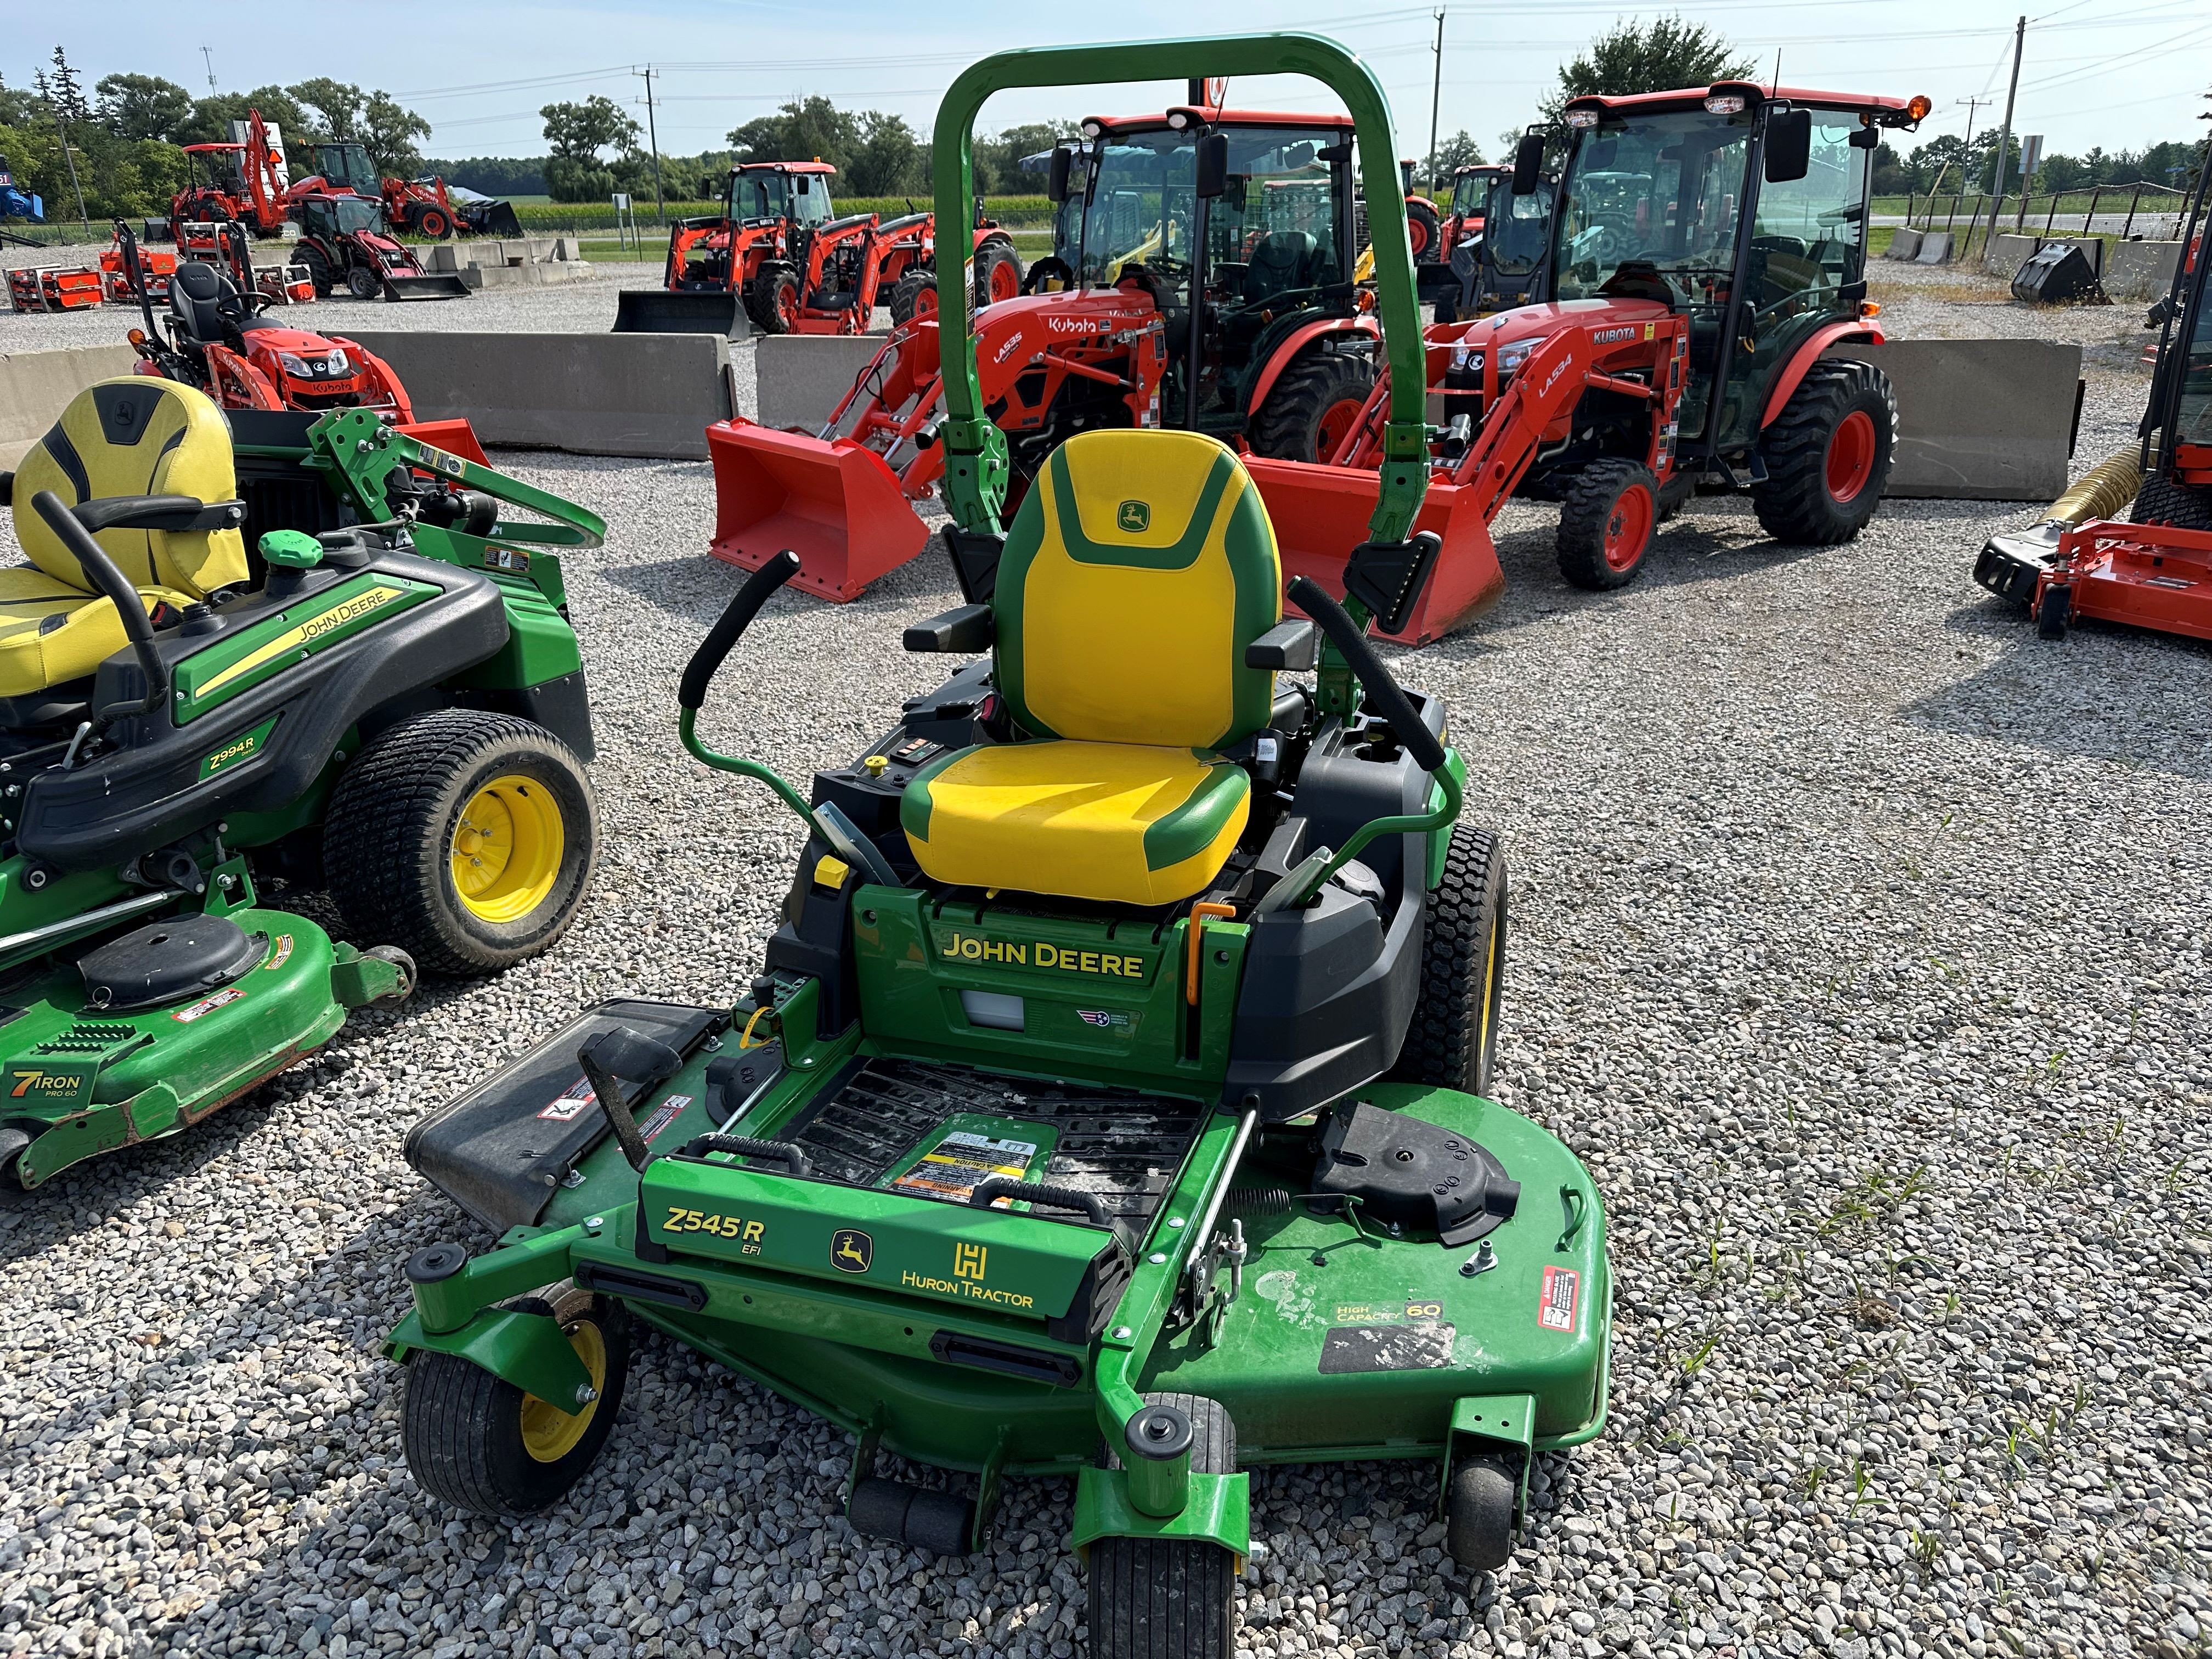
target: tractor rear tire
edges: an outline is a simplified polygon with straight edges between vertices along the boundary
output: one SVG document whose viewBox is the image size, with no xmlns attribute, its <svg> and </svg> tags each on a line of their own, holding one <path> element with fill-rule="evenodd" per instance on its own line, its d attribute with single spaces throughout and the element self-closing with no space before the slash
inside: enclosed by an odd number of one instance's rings
<svg viewBox="0 0 2212 1659">
<path fill-rule="evenodd" d="M 1413 258 L 1417 264 L 1437 263 L 1445 256 L 1441 249 L 1442 224 L 1436 209 L 1425 202 L 1416 200 L 1407 202 L 1407 227 Z"/>
<path fill-rule="evenodd" d="M 799 308 L 799 277 L 791 265 L 781 262 L 764 262 L 746 295 L 746 307 L 752 320 L 763 334 L 778 335 L 792 332 Z"/>
<path fill-rule="evenodd" d="M 904 273 L 892 287 L 886 303 L 894 327 L 902 327 L 914 319 L 918 309 L 925 319 L 935 315 L 937 295 L 935 271 L 920 266 Z"/>
<path fill-rule="evenodd" d="M 611 1435 L 619 1411 L 629 1360 L 629 1317 L 619 1303 L 567 1284 L 502 1304 L 508 1310 L 551 1316 L 559 1321 L 587 1368 L 598 1370 L 598 1396 L 574 1416 L 562 1413 L 467 1359 L 431 1350 L 417 1350 L 409 1359 L 404 1384 L 403 1443 L 406 1463 L 417 1485 L 433 1497 L 465 1511 L 489 1516 L 527 1514 L 553 1506 L 583 1476 Z"/>
<path fill-rule="evenodd" d="M 1217 1544 L 1185 1539 L 1109 1536 L 1094 1540 L 1090 1548 L 1087 1579 L 1090 1650 L 1093 1659 L 1229 1659 L 1234 1652 L 1236 1561 L 1229 1551 Z M 1144 1395 L 1145 1403 L 1173 1406 L 1188 1416 L 1194 1430 L 1188 1464 L 1194 1474 L 1229 1474 L 1237 1469 L 1234 1424 L 1220 1403 L 1200 1396 L 1168 1393 Z M 1105 1461 L 1109 1468 L 1119 1468 L 1120 1458 L 1109 1449 Z"/>
<path fill-rule="evenodd" d="M 336 281 L 330 262 L 319 247 L 309 241 L 297 244 L 293 260 L 307 271 L 318 298 L 327 298 L 335 291 Z"/>
<path fill-rule="evenodd" d="M 1376 384 L 1376 369 L 1365 356 L 1322 348 L 1309 348 L 1281 374 L 1251 420 L 1249 430 L 1253 451 L 1264 457 L 1325 465 L 1337 444 L 1357 420 Z"/>
<path fill-rule="evenodd" d="M 419 235 L 434 240 L 443 240 L 453 235 L 453 223 L 445 210 L 434 206 L 424 206 L 418 209 L 415 217 L 415 230 Z"/>
<path fill-rule="evenodd" d="M 1570 483 L 1565 491 L 1557 534 L 1557 558 L 1563 577 L 1573 586 L 1595 592 L 1620 587 L 1635 577 L 1647 555 L 1658 521 L 1659 489 L 1650 470 L 1638 462 L 1616 458 L 1594 461 Z"/>
<path fill-rule="evenodd" d="M 1826 360 L 1814 362 L 1760 441 L 1767 476 L 1751 489 L 1755 514 L 1762 527 L 1777 541 L 1795 545 L 1827 546 L 1854 539 L 1879 507 L 1893 459 L 1897 425 L 1897 401 L 1887 376 L 1871 364 L 1847 360 Z"/>
<path fill-rule="evenodd" d="M 1429 898 L 1421 947 L 1421 973 L 1413 1018 L 1391 1075 L 1398 1080 L 1487 1097 L 1493 1074 L 1508 937 L 1510 885 L 1502 845 L 1495 833 L 1462 823 L 1454 827 L 1448 845 L 1443 880 Z"/>
<path fill-rule="evenodd" d="M 2153 474 L 2145 477 L 2131 511 L 2132 520 L 2137 524 L 2162 526 L 2192 531 L 2212 532 L 2212 489 L 2199 489 L 2184 485 L 2162 474 Z"/>
<path fill-rule="evenodd" d="M 349 268 L 344 277 L 346 286 L 351 296 L 362 300 L 374 300 L 382 293 L 382 280 L 376 271 L 366 265 L 355 265 Z"/>
<path fill-rule="evenodd" d="M 368 744 L 339 778 L 325 823 L 324 856 L 330 889 L 353 939 L 400 946 L 427 972 L 465 978 L 499 971 L 546 949 L 566 931 L 580 910 L 596 862 L 599 830 L 596 805 L 580 760 L 550 731 L 519 717 L 476 709 L 450 708 L 427 713 L 390 727 Z"/>
<path fill-rule="evenodd" d="M 1022 262 L 1010 240 L 988 240 L 976 249 L 974 260 L 975 284 L 972 304 L 977 311 L 998 300 L 1013 298 L 1021 293 L 1023 276 Z"/>
</svg>

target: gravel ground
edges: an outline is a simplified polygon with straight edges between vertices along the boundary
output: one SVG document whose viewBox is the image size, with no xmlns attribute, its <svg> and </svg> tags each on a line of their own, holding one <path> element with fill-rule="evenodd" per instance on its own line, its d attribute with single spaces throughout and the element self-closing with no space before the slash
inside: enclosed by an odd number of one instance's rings
<svg viewBox="0 0 2212 1659">
<path fill-rule="evenodd" d="M 1540 1461 L 1533 1532 L 1504 1576 L 1461 1583 L 1442 1560 L 1425 1464 L 1257 1471 L 1241 1642 L 1251 1655 L 1416 1653 L 1426 1659 L 1796 1656 L 2197 1655 L 2212 1628 L 2203 1535 L 2212 1325 L 2212 976 L 2204 955 L 2203 849 L 2212 840 L 2212 652 L 2094 624 L 2052 647 L 1971 585 L 1973 550 L 2022 508 L 1893 501 L 1855 544 L 1816 554 L 1775 547 L 1741 507 L 1708 500 L 1667 529 L 1638 583 L 1607 597 L 1565 588 L 1550 562 L 1551 509 L 1515 505 L 1499 524 L 1508 598 L 1474 629 L 1401 661 L 1406 678 L 1446 697 L 1472 770 L 1471 811 L 1504 829 L 1516 881 L 1500 1095 L 1560 1133 L 1591 1164 L 1611 1206 L 1620 1291 L 1610 1432 L 1590 1448 Z M 314 1061 L 184 1138 L 91 1164 L 0 1224 L 0 1654 L 1053 1655 L 1081 1650 L 1066 1482 L 1014 1486 L 990 1557 L 944 1562 L 856 1540 L 834 1515 L 846 1437 L 657 1338 L 644 1343 L 610 1451 L 561 1510 L 522 1526 L 455 1518 L 420 1497 L 398 1460 L 399 1376 L 373 1346 L 407 1306 L 399 1265 L 421 1243 L 477 1235 L 400 1162 L 404 1129 L 583 1000 L 624 992 L 728 1000 L 752 970 L 793 844 L 764 792 L 704 773 L 672 741 L 673 679 L 737 578 L 701 556 L 712 509 L 706 467 L 532 459 L 516 470 L 606 514 L 610 544 L 570 566 L 600 724 L 605 857 L 586 916 L 560 948 L 500 979 L 359 1018 Z M 705 728 L 797 775 L 854 752 L 934 670 L 896 649 L 897 624 L 953 597 L 933 558 L 842 609 L 782 596 L 718 686 Z M 2083 465 L 2125 441 L 2144 383 L 2124 361 L 2093 368 Z M 1877 272 L 1899 331 L 1956 321 L 1961 300 Z M 2107 328 L 2114 314 L 1988 308 L 1965 332 Z"/>
</svg>

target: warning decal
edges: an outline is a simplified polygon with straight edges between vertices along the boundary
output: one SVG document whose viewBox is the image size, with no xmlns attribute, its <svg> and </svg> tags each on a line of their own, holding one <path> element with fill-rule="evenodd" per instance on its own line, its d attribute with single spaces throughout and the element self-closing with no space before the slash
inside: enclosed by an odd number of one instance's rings
<svg viewBox="0 0 2212 1659">
<path fill-rule="evenodd" d="M 564 1123 L 573 1121 L 585 1110 L 596 1104 L 596 1096 L 587 1079 L 580 1075 L 560 1097 L 544 1108 L 537 1115 L 541 1120 Z"/>
<path fill-rule="evenodd" d="M 892 1189 L 965 1202 L 977 1185 L 994 1176 L 1021 1181 L 1038 1149 L 1037 1143 L 1009 1139 L 997 1139 L 957 1130 L 945 1135 L 929 1153 L 892 1184 Z"/>
<path fill-rule="evenodd" d="M 693 1096 L 678 1094 L 670 1096 L 650 1116 L 639 1125 L 641 1139 L 648 1145 L 692 1103 Z"/>
<path fill-rule="evenodd" d="M 1573 1269 L 1547 1264 L 1544 1269 L 1540 1295 L 1539 1322 L 1540 1328 L 1563 1332 L 1573 1331 L 1579 1287 L 1579 1273 Z"/>
</svg>

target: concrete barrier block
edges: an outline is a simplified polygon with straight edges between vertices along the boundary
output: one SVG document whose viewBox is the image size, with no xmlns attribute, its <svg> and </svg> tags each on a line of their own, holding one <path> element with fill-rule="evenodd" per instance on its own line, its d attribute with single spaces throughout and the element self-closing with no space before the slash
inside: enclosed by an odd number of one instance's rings
<svg viewBox="0 0 2212 1659">
<path fill-rule="evenodd" d="M 1825 355 L 1872 362 L 1889 376 L 1899 405 L 1898 446 L 1886 494 L 1900 497 L 2049 502 L 2066 489 L 2082 350 L 2078 344 L 2024 339 L 1930 339 L 1837 346 Z"/>
<path fill-rule="evenodd" d="M 356 331 L 347 332 L 392 366 L 409 391 L 419 418 L 465 417 L 485 444 L 552 448 L 577 453 L 693 459 L 707 459 L 704 427 L 732 414 L 728 342 L 714 336 Z"/>
<path fill-rule="evenodd" d="M 108 345 L 0 356 L 0 468 L 13 469 L 78 392 L 100 380 L 131 373 L 137 355 L 129 345 L 119 342 Z"/>
<path fill-rule="evenodd" d="M 590 267 L 583 263 L 549 261 L 537 264 L 483 266 L 471 264 L 467 274 L 473 277 L 471 287 L 507 289 L 553 285 L 580 280 L 590 274 Z"/>
<path fill-rule="evenodd" d="M 2131 240 L 2112 244 L 2104 281 L 2108 294 L 2115 298 L 2154 300 L 2169 291 L 2181 256 L 2182 244 L 2179 241 Z"/>
<path fill-rule="evenodd" d="M 761 337 L 755 349 L 761 423 L 771 426 L 818 429 L 884 343 L 883 337 L 786 335 Z"/>
<path fill-rule="evenodd" d="M 1942 264 L 1950 262 L 1953 239 L 1952 233 L 1930 231 L 1924 234 L 1914 262 L 1925 264 Z"/>
<path fill-rule="evenodd" d="M 1990 238 L 1984 252 L 1983 262 L 1984 270 L 2009 281 L 2039 250 L 2039 239 L 2033 235 L 2003 234 Z"/>
<path fill-rule="evenodd" d="M 426 270 L 436 273 L 458 273 L 462 268 L 461 250 L 451 243 L 437 243 L 423 250 L 427 253 Z"/>
<path fill-rule="evenodd" d="M 1922 246 L 1923 233 L 1918 229 L 1902 226 L 1895 230 L 1886 257 L 1898 261 L 1911 261 L 1917 258 Z"/>
</svg>

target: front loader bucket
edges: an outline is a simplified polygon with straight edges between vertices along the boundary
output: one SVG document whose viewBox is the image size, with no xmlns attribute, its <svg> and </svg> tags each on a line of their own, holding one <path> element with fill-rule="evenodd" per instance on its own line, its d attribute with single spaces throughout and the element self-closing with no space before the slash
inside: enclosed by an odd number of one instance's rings
<svg viewBox="0 0 2212 1659">
<path fill-rule="evenodd" d="M 1353 549 L 1370 538 L 1369 526 L 1379 495 L 1379 475 L 1376 472 L 1246 456 L 1244 464 L 1258 486 L 1275 529 L 1285 580 L 1303 574 L 1337 595 L 1345 592 L 1344 568 Z M 1380 636 L 1413 646 L 1425 645 L 1469 623 L 1502 597 L 1505 583 L 1486 523 L 1469 493 L 1462 487 L 1431 482 L 1413 528 L 1439 535 L 1442 549 L 1423 592 L 1403 631 Z"/>
<path fill-rule="evenodd" d="M 737 293 L 727 291 L 682 292 L 653 289 L 620 291 L 613 332 L 708 334 L 740 341 L 750 337 L 751 326 Z"/>
<path fill-rule="evenodd" d="M 747 569 L 756 569 L 786 548 L 799 555 L 802 566 L 793 584 L 834 602 L 848 602 L 876 580 L 914 557 L 927 541 L 928 531 L 908 503 L 896 474 L 877 453 L 849 439 L 823 440 L 735 419 L 707 427 L 718 505 L 713 556 Z"/>
<path fill-rule="evenodd" d="M 506 200 L 496 200 L 482 205 L 479 210 L 481 233 L 496 237 L 521 237 L 524 234 L 513 205 Z"/>
<path fill-rule="evenodd" d="M 469 298 L 471 291 L 459 275 L 447 273 L 395 274 L 384 276 L 384 298 L 388 301 L 432 301 Z"/>
</svg>

